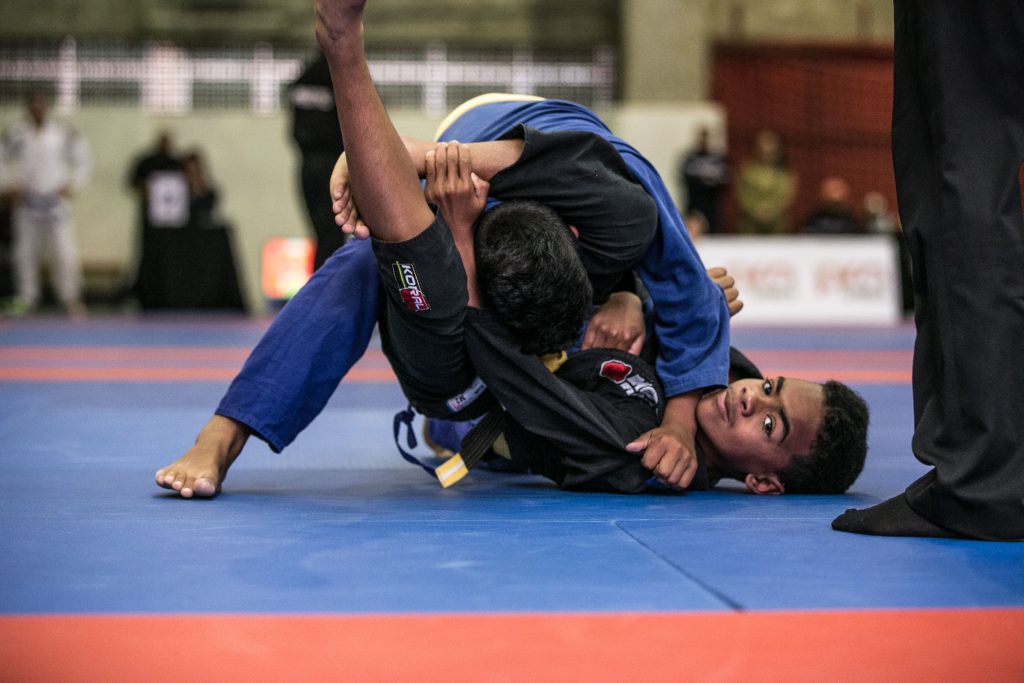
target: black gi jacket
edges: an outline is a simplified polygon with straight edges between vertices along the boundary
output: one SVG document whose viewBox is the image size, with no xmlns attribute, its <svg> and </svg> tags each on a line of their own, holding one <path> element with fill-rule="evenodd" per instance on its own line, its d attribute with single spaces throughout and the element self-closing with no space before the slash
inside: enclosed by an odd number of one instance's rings
<svg viewBox="0 0 1024 683">
<path fill-rule="evenodd" d="M 506 409 L 505 435 L 514 465 L 546 477 L 565 489 L 629 493 L 636 493 L 660 487 L 652 479 L 652 472 L 641 465 L 641 454 L 625 451 L 625 444 L 661 423 L 666 396 L 651 364 L 636 356 L 610 349 L 592 349 L 576 354 L 552 375 L 537 357 L 522 352 L 506 327 L 489 310 L 468 309 L 465 344 L 482 379 Z M 731 348 L 731 369 L 739 378 L 762 377 L 757 368 L 740 352 Z M 698 472 L 688 490 L 710 489 L 706 461 L 698 446 Z"/>
</svg>

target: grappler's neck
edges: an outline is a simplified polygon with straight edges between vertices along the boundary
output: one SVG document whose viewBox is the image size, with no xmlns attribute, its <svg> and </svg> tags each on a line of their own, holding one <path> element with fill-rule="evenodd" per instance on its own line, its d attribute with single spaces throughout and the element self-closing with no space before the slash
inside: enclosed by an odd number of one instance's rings
<svg viewBox="0 0 1024 683">
<path fill-rule="evenodd" d="M 709 487 L 714 487 L 722 478 L 737 478 L 736 473 L 729 468 L 722 458 L 719 452 L 703 432 L 699 428 L 696 435 L 696 441 L 705 461 L 709 480 Z"/>
</svg>

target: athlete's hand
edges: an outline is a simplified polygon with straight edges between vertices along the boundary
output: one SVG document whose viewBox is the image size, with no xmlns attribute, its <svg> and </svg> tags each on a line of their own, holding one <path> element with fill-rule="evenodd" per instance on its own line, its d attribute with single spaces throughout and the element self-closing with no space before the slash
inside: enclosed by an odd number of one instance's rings
<svg viewBox="0 0 1024 683">
<path fill-rule="evenodd" d="M 346 156 L 344 151 L 339 157 L 332 172 L 329 185 L 332 207 L 336 223 L 345 234 L 352 235 L 359 239 L 365 239 L 369 237 L 369 230 L 361 218 L 356 207 L 351 193 L 350 178 Z"/>
<path fill-rule="evenodd" d="M 734 316 L 743 308 L 744 304 L 739 298 L 740 294 L 735 285 L 735 279 L 729 275 L 724 267 L 714 267 L 707 270 L 708 274 L 714 282 L 722 291 L 727 301 L 730 317 Z"/>
<path fill-rule="evenodd" d="M 693 434 L 688 434 L 684 428 L 663 425 L 641 435 L 632 442 L 626 445 L 626 449 L 631 452 L 643 452 L 642 465 L 651 470 L 658 480 L 665 484 L 681 490 L 685 489 L 691 482 L 696 473 L 698 467 L 695 448 L 695 439 Z"/>
<path fill-rule="evenodd" d="M 582 349 L 595 348 L 614 348 L 638 355 L 642 349 L 645 337 L 645 329 L 641 298 L 630 292 L 614 292 L 590 319 L 582 344 Z"/>
<path fill-rule="evenodd" d="M 425 195 L 428 202 L 437 205 L 457 241 L 461 239 L 472 240 L 472 226 L 484 209 L 490 185 L 472 171 L 472 161 L 470 148 L 455 141 L 440 143 L 435 149 L 427 152 L 425 162 L 426 178 Z"/>
</svg>

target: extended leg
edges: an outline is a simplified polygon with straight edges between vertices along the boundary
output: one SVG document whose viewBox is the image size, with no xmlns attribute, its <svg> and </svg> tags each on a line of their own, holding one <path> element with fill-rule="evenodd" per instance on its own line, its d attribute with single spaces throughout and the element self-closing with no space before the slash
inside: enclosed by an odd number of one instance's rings
<svg viewBox="0 0 1024 683">
<path fill-rule="evenodd" d="M 410 402 L 425 414 L 469 418 L 480 415 L 485 403 L 478 401 L 484 394 L 464 350 L 463 327 L 467 298 L 465 270 L 447 225 L 432 213 L 423 195 L 418 173 L 405 145 L 391 123 L 371 79 L 363 47 L 362 24 L 363 0 L 316 0 L 317 37 L 330 68 L 341 130 L 345 141 L 349 182 L 353 199 L 374 240 L 374 250 L 385 300 L 380 327 L 383 347 Z"/>
<path fill-rule="evenodd" d="M 362 17 L 365 0 L 316 0 L 316 36 L 329 63 L 342 134 L 346 147 L 353 197 L 373 237 L 386 242 L 400 242 L 416 236 L 433 223 L 434 217 L 424 198 L 417 173 L 404 144 L 388 117 L 371 78 L 363 47 Z"/>
<path fill-rule="evenodd" d="M 350 367 L 364 354 L 377 319 L 378 303 L 377 265 L 368 242 L 352 241 L 333 255 L 282 310 L 254 349 L 221 401 L 212 420 L 201 431 L 194 444 L 180 459 L 156 472 L 157 484 L 180 492 L 184 497 L 216 495 L 232 462 L 237 457 L 250 433 L 258 435 L 277 453 L 289 444 L 321 411 Z"/>
</svg>

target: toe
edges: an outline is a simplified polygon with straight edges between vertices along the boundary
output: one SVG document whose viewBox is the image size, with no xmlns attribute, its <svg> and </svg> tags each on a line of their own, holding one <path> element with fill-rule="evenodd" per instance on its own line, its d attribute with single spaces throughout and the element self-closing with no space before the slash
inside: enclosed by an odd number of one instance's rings
<svg viewBox="0 0 1024 683">
<path fill-rule="evenodd" d="M 191 498 L 195 493 L 195 488 L 196 476 L 186 476 L 183 482 L 180 493 L 183 498 Z"/>
<path fill-rule="evenodd" d="M 213 482 L 205 478 L 197 478 L 194 483 L 194 492 L 197 497 L 213 497 L 217 492 L 217 487 Z"/>
</svg>

